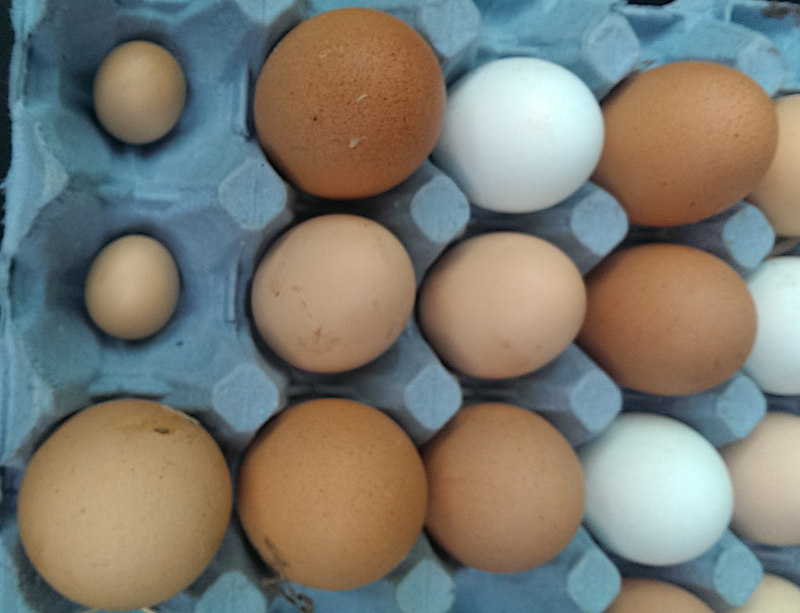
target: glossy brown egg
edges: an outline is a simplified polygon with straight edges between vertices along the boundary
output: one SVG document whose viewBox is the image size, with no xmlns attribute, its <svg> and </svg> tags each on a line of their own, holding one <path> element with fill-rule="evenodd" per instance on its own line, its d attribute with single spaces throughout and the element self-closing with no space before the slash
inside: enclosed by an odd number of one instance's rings
<svg viewBox="0 0 800 613">
<path fill-rule="evenodd" d="M 719 258 L 696 248 L 674 244 L 651 243 L 619 250 L 600 263 L 586 278 L 587 306 L 585 321 L 577 340 L 580 346 L 607 371 L 614 380 L 626 387 L 651 394 L 680 395 L 703 391 L 728 379 L 743 365 L 754 343 L 756 328 L 755 305 L 745 282 L 732 268 Z"/>
<path fill-rule="evenodd" d="M 593 177 L 595 182 L 609 191 L 619 200 L 633 224 L 663 227 L 695 222 L 723 211 L 750 193 L 767 171 L 776 150 L 778 129 L 776 112 L 768 94 L 746 74 L 724 65 L 706 61 L 683 61 L 660 66 L 631 77 L 602 102 L 606 133 L 603 151 Z"/>
<path fill-rule="evenodd" d="M 237 510 L 243 526 L 253 546 L 278 575 L 311 587 L 333 590 L 353 589 L 378 579 L 390 571 L 407 555 L 422 530 L 427 499 L 425 472 L 418 452 L 406 433 L 391 419 L 379 410 L 354 401 L 336 398 L 322 398 L 301 403 L 284 410 L 260 432 L 247 451 L 238 478 Z"/>
<path fill-rule="evenodd" d="M 445 87 L 442 73 L 434 53 L 422 36 L 401 20 L 381 11 L 363 8 L 345 8 L 322 13 L 302 23 L 285 36 L 267 58 L 256 85 L 254 100 L 254 119 L 259 140 L 269 159 L 286 178 L 302 190 L 322 197 L 338 199 L 359 198 L 377 194 L 397 185 L 414 172 L 430 153 L 438 137 L 444 113 Z"/>
<path fill-rule="evenodd" d="M 488 572 L 507 573 L 520 572 L 543 564 L 561 551 L 575 535 L 583 516 L 585 495 L 583 475 L 578 458 L 563 435 L 544 418 L 529 410 L 503 403 L 479 403 L 460 410 L 422 450 L 429 483 L 429 504 L 425 526 L 436 542 L 462 563 Z"/>
</svg>

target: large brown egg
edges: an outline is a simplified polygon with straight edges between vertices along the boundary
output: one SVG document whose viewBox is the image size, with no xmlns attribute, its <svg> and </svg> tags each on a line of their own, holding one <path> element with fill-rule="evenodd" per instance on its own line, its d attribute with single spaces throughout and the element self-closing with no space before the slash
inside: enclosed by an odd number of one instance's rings
<svg viewBox="0 0 800 613">
<path fill-rule="evenodd" d="M 214 440 L 195 420 L 182 413 L 150 400 L 122 399 L 97 404 L 70 417 L 35 452 L 24 475 L 19 494 L 17 515 L 21 542 L 33 566 L 53 588 L 71 600 L 94 609 L 129 610 L 155 605 L 188 587 L 208 565 L 221 544 L 229 522 L 232 504 L 232 484 L 226 461 Z"/>
<path fill-rule="evenodd" d="M 323 398 L 300 403 L 283 411 L 263 428 L 249 448 L 243 461 L 238 479 L 237 510 L 248 538 L 262 557 L 279 576 L 311 587 L 333 590 L 353 589 L 379 579 L 393 569 L 408 553 L 422 530 L 427 500 L 426 479 L 421 459 L 413 443 L 402 429 L 381 411 L 354 401 L 335 398 Z"/>
<path fill-rule="evenodd" d="M 285 36 L 267 58 L 257 81 L 254 98 L 254 119 L 259 140 L 269 159 L 286 178 L 302 190 L 322 197 L 338 199 L 360 198 L 377 194 L 397 185 L 413 173 L 433 149 L 442 124 L 445 102 L 445 86 L 442 73 L 432 49 L 414 29 L 389 14 L 367 8 L 345 8 L 322 13 L 302 23 Z"/>
<path fill-rule="evenodd" d="M 687 590 L 672 583 L 660 580 L 640 578 L 627 578 L 623 580 L 620 593 L 605 613 L 712 613 L 712 609 L 696 596 Z"/>
<path fill-rule="evenodd" d="M 703 391 L 728 379 L 743 365 L 754 343 L 756 328 L 755 305 L 744 280 L 722 260 L 704 251 L 683 245 L 652 243 L 619 250 L 607 258 L 586 277 L 587 307 L 585 321 L 577 340 L 584 350 L 604 368 L 615 381 L 628 388 L 652 394 L 679 395 Z"/>
<path fill-rule="evenodd" d="M 429 504 L 425 526 L 434 539 L 460 562 L 485 571 L 501 573 L 520 572 L 541 565 L 563 550 L 578 530 L 584 510 L 584 482 L 579 460 L 567 441 L 556 428 L 539 415 L 519 407 L 502 403 L 479 403 L 460 410 L 422 451 L 429 482 Z"/>
<path fill-rule="evenodd" d="M 695 222 L 723 211 L 750 193 L 767 171 L 776 150 L 778 129 L 776 113 L 769 95 L 750 77 L 731 67 L 707 61 L 683 61 L 663 65 L 641 73 L 627 80 L 602 103 L 605 126 L 605 144 L 592 180 L 617 197 L 633 224 L 664 227 Z"/>
</svg>

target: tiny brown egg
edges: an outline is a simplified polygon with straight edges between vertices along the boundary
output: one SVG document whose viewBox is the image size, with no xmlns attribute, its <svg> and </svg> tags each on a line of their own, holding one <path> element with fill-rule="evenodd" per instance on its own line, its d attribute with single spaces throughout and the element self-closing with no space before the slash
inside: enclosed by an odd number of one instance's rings
<svg viewBox="0 0 800 613">
<path fill-rule="evenodd" d="M 249 540 L 263 558 L 279 576 L 311 587 L 332 590 L 353 589 L 379 579 L 393 569 L 408 553 L 422 530 L 427 498 L 425 472 L 418 452 L 406 433 L 381 411 L 354 401 L 335 398 L 323 398 L 300 403 L 284 410 L 264 427 L 246 452 L 238 478 L 237 511 Z"/>
<path fill-rule="evenodd" d="M 95 76 L 93 87 L 93 103 L 98 120 L 109 133 L 121 141 L 131 144 L 144 144 L 156 141 L 168 133 L 177 122 L 183 110 L 186 96 L 186 84 L 183 72 L 177 61 L 166 49 L 152 42 L 137 40 L 118 45 L 104 58 Z"/>
<path fill-rule="evenodd" d="M 254 98 L 254 121 L 259 140 L 269 159 L 287 179 L 302 190 L 318 196 L 336 199 L 360 198 L 377 194 L 395 186 L 412 174 L 423 162 L 435 145 L 444 118 L 445 86 L 442 73 L 432 49 L 414 29 L 389 14 L 367 8 L 345 8 L 322 13 L 302 23 L 285 36 L 268 56 L 257 82 Z"/>
<path fill-rule="evenodd" d="M 587 307 L 585 322 L 577 340 L 579 345 L 619 384 L 632 389 L 653 394 L 678 395 L 700 392 L 725 381 L 743 365 L 754 343 L 756 328 L 755 305 L 745 282 L 732 268 L 719 258 L 696 248 L 674 244 L 651 243 L 622 249 L 609 256 L 586 277 Z"/>
<path fill-rule="evenodd" d="M 800 237 L 800 93 L 778 98 L 775 102 L 778 118 L 779 132 L 777 149 L 771 165 L 748 199 L 757 205 L 765 214 L 778 235 L 785 236 Z"/>
<path fill-rule="evenodd" d="M 98 403 L 70 417 L 36 450 L 25 471 L 19 492 L 17 517 L 22 545 L 35 569 L 56 591 L 84 606 L 105 610 L 127 610 L 152 606 L 182 591 L 202 573 L 218 550 L 229 523 L 232 504 L 232 485 L 228 466 L 216 442 L 193 418 L 166 406 L 149 400 L 123 399 Z"/>
<path fill-rule="evenodd" d="M 621 591 L 615 600 L 605 613 L 713 613 L 712 609 L 696 596 L 687 590 L 672 583 L 655 579 L 637 578 L 625 578 L 622 583 Z"/>
<path fill-rule="evenodd" d="M 332 214 L 313 218 L 294 226 L 271 247 L 258 266 L 252 283 L 251 304 L 256 327 L 267 345 L 291 365 L 313 372 L 330 373 L 346 371 L 363 365 L 378 357 L 398 338 L 412 313 L 416 290 L 414 270 L 409 256 L 402 244 L 389 230 L 367 218 L 346 214 Z"/>
<path fill-rule="evenodd" d="M 96 325 L 110 335 L 127 340 L 143 339 L 162 329 L 172 316 L 179 298 L 180 282 L 178 269 L 169 251 L 159 242 L 148 236 L 131 234 L 116 239 L 103 248 L 92 262 L 85 281 L 84 298 L 89 316 Z"/>
<path fill-rule="evenodd" d="M 520 572 L 544 564 L 565 548 L 579 528 L 584 510 L 585 493 L 582 470 L 578 458 L 566 439 L 546 420 L 533 412 L 505 403 L 479 403 L 460 410 L 421 451 L 430 486 L 426 528 L 437 543 L 462 563 L 486 571 L 500 573 Z"/>
<path fill-rule="evenodd" d="M 764 175 L 774 155 L 777 142 L 777 119 L 773 104 L 767 93 L 747 75 L 731 67 L 709 61 L 682 61 L 663 65 L 638 74 L 627 80 L 601 103 L 605 124 L 605 143 L 593 180 L 617 198 L 633 224 L 664 227 L 700 221 L 730 207 L 750 193 Z"/>
<path fill-rule="evenodd" d="M 583 321 L 586 297 L 584 283 L 579 270 L 566 254 L 547 241 L 530 235 L 514 232 L 492 232 L 467 239 L 448 251 L 430 270 L 420 291 L 417 309 L 421 328 L 435 350 L 452 367 L 471 376 L 489 379 L 510 378 L 528 373 L 551 361 L 575 339 Z"/>
</svg>

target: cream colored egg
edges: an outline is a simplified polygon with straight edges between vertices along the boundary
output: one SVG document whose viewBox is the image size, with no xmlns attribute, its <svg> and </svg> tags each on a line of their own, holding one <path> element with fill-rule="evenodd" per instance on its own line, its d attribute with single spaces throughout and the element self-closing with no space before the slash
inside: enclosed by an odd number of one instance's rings
<svg viewBox="0 0 800 613">
<path fill-rule="evenodd" d="M 61 425 L 35 452 L 24 474 L 19 493 L 17 518 L 22 545 L 35 569 L 58 592 L 85 607 L 107 610 L 126 610 L 152 606 L 182 591 L 202 573 L 218 550 L 228 525 L 232 506 L 232 484 L 225 458 L 212 437 L 192 418 L 166 406 L 149 400 L 121 399 L 97 404 L 74 415 Z"/>
<path fill-rule="evenodd" d="M 159 331 L 170 320 L 179 299 L 180 281 L 178 269 L 169 251 L 155 239 L 142 235 L 127 235 L 113 241 L 100 251 L 93 261 L 86 278 L 84 289 L 84 299 L 89 316 L 96 325 L 110 335 L 127 340 L 143 339 Z"/>
<path fill-rule="evenodd" d="M 170 131 L 177 122 L 183 110 L 186 96 L 186 81 L 182 70 L 174 56 L 161 46 L 148 41 L 134 40 L 120 45 L 112 50 L 101 63 L 95 76 L 93 87 L 93 101 L 97 118 L 106 130 L 121 141 L 131 144 L 145 144 L 158 140 Z"/>
<path fill-rule="evenodd" d="M 797 613 L 800 609 L 800 587 L 788 579 L 772 574 L 765 574 L 758 586 L 744 605 L 733 610 L 729 613 Z"/>
</svg>

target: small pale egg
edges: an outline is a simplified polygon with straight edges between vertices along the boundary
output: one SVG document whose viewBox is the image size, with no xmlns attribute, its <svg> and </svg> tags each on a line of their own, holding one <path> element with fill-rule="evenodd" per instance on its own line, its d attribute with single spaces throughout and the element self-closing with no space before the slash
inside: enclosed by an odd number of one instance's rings
<svg viewBox="0 0 800 613">
<path fill-rule="evenodd" d="M 335 398 L 321 398 L 300 403 L 286 409 L 266 424 L 247 450 L 238 476 L 237 511 L 247 536 L 260 555 L 278 576 L 311 587 L 329 590 L 350 590 L 377 580 L 393 569 L 409 552 L 421 532 L 427 504 L 427 485 L 422 461 L 411 439 L 393 420 L 379 410 L 351 400 Z"/>
<path fill-rule="evenodd" d="M 282 358 L 296 367 L 313 372 L 330 373 L 346 371 L 363 365 L 378 357 L 398 338 L 412 313 L 416 292 L 416 281 L 410 257 L 398 239 L 386 228 L 367 218 L 346 214 L 333 214 L 312 218 L 293 227 L 272 245 L 258 266 L 252 283 L 251 296 L 252 313 L 259 333 L 269 347 Z"/>
<path fill-rule="evenodd" d="M 800 545 L 800 483 L 796 477 L 800 472 L 800 417 L 792 414 L 768 410 L 766 415 L 746 437 L 723 447 L 720 451 L 727 465 L 734 488 L 735 502 L 732 523 L 733 532 L 744 538 L 774 546 Z"/>
<path fill-rule="evenodd" d="M 624 578 L 619 595 L 605 613 L 713 613 L 712 609 L 699 598 L 687 590 L 675 584 L 660 580 L 643 578 Z"/>
<path fill-rule="evenodd" d="M 224 456 L 212 437 L 192 417 L 150 400 L 120 399 L 94 405 L 71 416 L 36 450 L 25 471 L 19 492 L 17 517 L 22 545 L 35 569 L 58 593 L 88 608 L 107 610 L 128 610 L 155 605 L 185 589 L 203 572 L 218 550 L 229 523 L 232 505 L 232 481 Z"/>
<path fill-rule="evenodd" d="M 363 198 L 388 190 L 409 177 L 424 161 L 435 144 L 441 127 L 446 95 L 444 78 L 433 50 L 418 32 L 398 18 L 378 10 L 352 7 L 323 12 L 303 22 L 288 33 L 269 54 L 259 76 L 254 93 L 253 112 L 258 138 L 269 159 L 288 180 L 302 190 L 321 197 L 337 199 Z"/>
<path fill-rule="evenodd" d="M 759 585 L 744 605 L 729 611 L 729 613 L 797 613 L 800 609 L 800 587 L 793 582 L 783 577 L 772 574 L 765 573 Z"/>
<path fill-rule="evenodd" d="M 486 571 L 500 573 L 520 572 L 544 564 L 565 548 L 579 528 L 584 508 L 584 485 L 580 465 L 574 451 L 561 433 L 541 416 L 520 407 L 502 403 L 479 403 L 460 410 L 422 450 L 429 486 L 429 502 L 425 527 L 437 543 L 462 563 Z"/>
<path fill-rule="evenodd" d="M 778 127 L 774 106 L 768 94 L 749 76 L 729 66 L 707 61 L 680 61 L 659 66 L 632 76 L 615 89 L 602 103 L 606 132 L 602 155 L 592 179 L 616 197 L 627 213 L 632 224 L 661 227 L 692 223 L 709 217 L 730 207 L 750 193 L 767 171 L 776 150 Z"/>
<path fill-rule="evenodd" d="M 656 566 L 680 564 L 699 556 L 711 547 L 727 529 L 733 509 L 733 490 L 726 466 L 717 450 L 698 432 L 679 421 L 662 415 L 624 412 L 594 440 L 578 448 L 586 486 L 586 508 L 584 522 L 599 543 L 623 558 L 641 564 Z"/>
<path fill-rule="evenodd" d="M 603 144 L 604 126 L 599 104 L 589 88 L 574 74 L 557 64 L 537 58 L 511 57 L 489 62 L 466 74 L 449 91 L 443 127 L 433 154 L 434 161 L 453 177 L 474 204 L 490 210 L 511 213 L 529 212 L 550 207 L 571 195 L 589 178 L 599 160 Z"/>
<path fill-rule="evenodd" d="M 446 252 L 431 268 L 420 290 L 418 312 L 421 328 L 435 350 L 448 365 L 468 375 L 489 379 L 509 378 L 525 374 L 541 367 L 556 357 L 574 340 L 583 322 L 586 303 L 586 293 L 582 277 L 574 263 L 557 247 L 540 238 L 518 232 L 493 232 L 469 238 Z"/>
<path fill-rule="evenodd" d="M 778 119 L 778 141 L 776 153 L 768 170 L 747 199 L 756 204 L 765 214 L 778 235 L 800 237 L 800 93 L 779 97 L 774 103 Z"/>
<path fill-rule="evenodd" d="M 744 365 L 744 370 L 764 392 L 779 395 L 800 395 L 800 321 L 797 316 L 800 305 L 800 256 L 788 255 L 768 258 L 747 278 L 747 285 L 754 301 L 758 320 L 755 341 Z"/>
<path fill-rule="evenodd" d="M 724 261 L 702 250 L 677 244 L 651 243 L 618 250 L 603 261 L 586 277 L 587 299 L 586 317 L 577 343 L 621 385 L 641 392 L 664 395 L 681 395 L 701 392 L 727 380 L 743 365 L 753 345 L 756 333 L 756 309 L 745 281 Z"/>
<path fill-rule="evenodd" d="M 117 139 L 130 144 L 144 144 L 156 141 L 165 135 L 174 127 L 183 111 L 186 95 L 186 81 L 182 70 L 175 57 L 162 47 L 149 41 L 135 40 L 117 46 L 102 61 L 94 78 L 93 91 L 94 108 L 98 119 L 104 128 Z"/>
<path fill-rule="evenodd" d="M 179 271 L 169 251 L 160 243 L 151 237 L 133 234 L 121 237 L 108 244 L 97 254 L 90 267 L 85 281 L 84 298 L 89 316 L 96 325 L 110 335 L 127 340 L 143 339 L 154 334 L 164 327 L 171 317 L 177 305 L 180 289 Z"/>
</svg>

